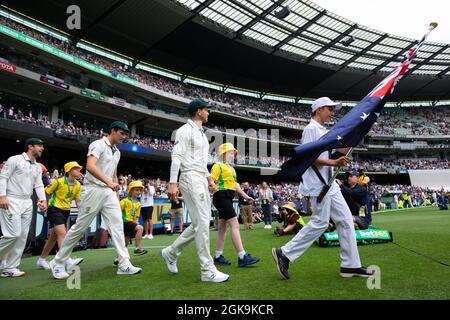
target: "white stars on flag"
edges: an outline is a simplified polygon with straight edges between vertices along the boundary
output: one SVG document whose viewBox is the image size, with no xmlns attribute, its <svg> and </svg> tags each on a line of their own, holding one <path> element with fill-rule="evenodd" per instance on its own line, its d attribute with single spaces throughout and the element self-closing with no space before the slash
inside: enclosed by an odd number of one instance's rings
<svg viewBox="0 0 450 320">
<path fill-rule="evenodd" d="M 364 122 L 368 117 L 370 113 L 368 114 L 367 114 L 363 112 L 363 115 L 359 117 L 363 119 Z"/>
</svg>

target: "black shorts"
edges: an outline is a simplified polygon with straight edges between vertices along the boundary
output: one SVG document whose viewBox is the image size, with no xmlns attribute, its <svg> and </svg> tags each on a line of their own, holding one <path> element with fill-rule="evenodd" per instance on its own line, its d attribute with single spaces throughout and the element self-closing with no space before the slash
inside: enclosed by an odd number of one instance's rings
<svg viewBox="0 0 450 320">
<path fill-rule="evenodd" d="M 54 206 L 49 206 L 47 212 L 47 216 L 49 223 L 49 227 L 51 228 L 55 226 L 56 225 L 66 225 L 68 219 L 70 215 L 70 210 L 63 210 Z"/>
<path fill-rule="evenodd" d="M 218 210 L 219 215 L 219 219 L 221 219 L 228 220 L 237 216 L 233 206 L 233 201 L 236 192 L 231 190 L 220 190 L 222 191 L 217 191 L 213 196 L 213 203 L 214 207 Z"/>
<path fill-rule="evenodd" d="M 124 223 L 124 233 L 125 237 L 134 238 L 136 234 L 136 230 L 137 224 L 133 222 L 127 222 L 129 221 L 125 222 Z"/>
<path fill-rule="evenodd" d="M 179 202 L 171 202 L 171 210 L 178 209 L 182 208 L 182 201 L 177 201 Z"/>
<path fill-rule="evenodd" d="M 149 206 L 151 207 L 141 207 L 141 214 L 143 221 L 147 220 L 152 219 L 153 206 Z"/>
</svg>

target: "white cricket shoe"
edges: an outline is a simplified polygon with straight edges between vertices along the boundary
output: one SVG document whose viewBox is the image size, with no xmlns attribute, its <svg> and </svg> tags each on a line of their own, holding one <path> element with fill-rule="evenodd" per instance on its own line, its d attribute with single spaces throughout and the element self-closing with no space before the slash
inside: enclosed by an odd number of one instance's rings
<svg viewBox="0 0 450 320">
<path fill-rule="evenodd" d="M 229 275 L 221 272 L 217 270 L 213 271 L 208 272 L 210 273 L 202 274 L 201 279 L 201 281 L 206 282 L 224 282 L 228 280 L 229 279 Z"/>
<path fill-rule="evenodd" d="M 66 262 L 66 269 L 69 270 L 76 266 L 80 264 L 84 261 L 84 258 L 69 258 Z"/>
<path fill-rule="evenodd" d="M 36 265 L 39 269 L 50 270 L 50 268 L 49 263 L 45 260 L 43 260 L 39 258 L 36 264 Z"/>
<path fill-rule="evenodd" d="M 153 239 L 154 238 L 152 234 L 148 234 L 150 235 L 147 235 L 147 239 Z"/>
<path fill-rule="evenodd" d="M 161 255 L 163 258 L 170 273 L 171 272 L 172 274 L 176 274 L 178 273 L 177 264 L 176 265 L 177 259 L 170 258 L 170 254 L 168 252 L 168 247 L 161 250 Z"/>
<path fill-rule="evenodd" d="M 2 271 L 1 276 L 2 277 L 21 277 L 26 275 L 26 273 L 16 268 L 11 268 L 13 269 L 6 269 Z"/>
<path fill-rule="evenodd" d="M 119 266 L 118 265 L 117 275 L 131 275 L 141 273 L 142 269 L 138 267 L 133 266 L 129 260 L 126 261 Z"/>
<path fill-rule="evenodd" d="M 50 268 L 52 272 L 52 274 L 55 279 L 62 280 L 67 279 L 70 275 L 66 272 L 65 267 L 65 266 L 60 265 L 56 265 L 56 264 L 53 259 L 49 263 Z"/>
</svg>

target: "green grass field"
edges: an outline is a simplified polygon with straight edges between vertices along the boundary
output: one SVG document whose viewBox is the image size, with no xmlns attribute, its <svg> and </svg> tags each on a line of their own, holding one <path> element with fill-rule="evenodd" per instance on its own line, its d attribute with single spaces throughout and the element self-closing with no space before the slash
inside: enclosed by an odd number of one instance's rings
<svg viewBox="0 0 450 320">
<path fill-rule="evenodd" d="M 215 300 L 231 299 L 235 300 L 264 299 L 450 299 L 450 268 L 400 247 L 394 243 L 359 246 L 360 255 L 364 266 L 377 265 L 381 268 L 381 289 L 368 290 L 365 278 L 353 278 L 347 279 L 339 277 L 339 247 L 320 248 L 315 244 L 299 259 L 290 265 L 291 280 L 281 280 L 271 255 L 271 248 L 285 244 L 291 237 L 275 237 L 272 230 L 264 230 L 261 224 L 254 230 L 241 232 L 245 248 L 248 252 L 261 257 L 260 263 L 250 267 L 238 268 L 236 254 L 228 236 L 224 255 L 234 263 L 218 269 L 231 275 L 230 280 L 224 283 L 201 283 L 200 272 L 194 243 L 187 247 L 178 261 L 179 274 L 170 276 L 160 255 L 160 249 L 174 241 L 175 236 L 159 235 L 152 240 L 144 240 L 144 245 L 150 251 L 147 255 L 131 258 L 134 264 L 143 268 L 143 273 L 133 276 L 117 276 L 111 262 L 116 252 L 110 249 L 79 251 L 73 255 L 86 258 L 81 266 L 81 290 L 68 290 L 65 281 L 54 280 L 49 271 L 37 270 L 35 266 L 36 257 L 22 259 L 21 269 L 28 273 L 25 278 L 0 278 L 0 299 L 188 299 Z M 395 242 L 450 265 L 450 213 L 432 208 L 424 208 L 385 213 L 374 215 L 374 225 L 392 231 Z M 214 252 L 216 232 L 211 231 L 211 252 Z"/>
</svg>

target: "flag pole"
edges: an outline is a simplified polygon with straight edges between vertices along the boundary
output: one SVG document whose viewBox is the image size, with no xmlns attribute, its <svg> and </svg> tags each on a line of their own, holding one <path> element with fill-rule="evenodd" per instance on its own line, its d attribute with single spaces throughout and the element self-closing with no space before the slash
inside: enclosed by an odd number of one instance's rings
<svg viewBox="0 0 450 320">
<path fill-rule="evenodd" d="M 320 203 L 323 199 L 324 197 L 331 187 L 332 184 L 336 178 L 340 173 L 343 167 L 341 166 L 337 168 L 335 173 L 333 175 L 329 180 L 327 184 L 323 187 L 317 199 L 317 203 Z M 348 157 L 350 156 L 353 151 L 354 147 L 351 147 L 345 156 Z"/>
</svg>

